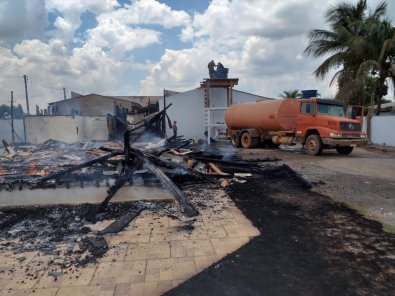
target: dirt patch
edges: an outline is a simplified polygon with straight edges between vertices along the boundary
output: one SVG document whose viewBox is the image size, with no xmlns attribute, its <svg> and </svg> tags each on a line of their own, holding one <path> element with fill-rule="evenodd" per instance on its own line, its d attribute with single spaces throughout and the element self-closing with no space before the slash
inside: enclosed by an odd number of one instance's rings
<svg viewBox="0 0 395 296">
<path fill-rule="evenodd" d="M 395 290 L 395 235 L 383 231 L 381 225 L 377 222 L 366 219 L 353 210 L 322 195 L 302 188 L 292 179 L 286 178 L 280 172 L 269 176 L 257 177 L 243 184 L 235 184 L 229 187 L 227 192 L 237 205 L 262 233 L 238 250 L 166 294 L 167 295 L 318 295 L 392 295 Z"/>
</svg>

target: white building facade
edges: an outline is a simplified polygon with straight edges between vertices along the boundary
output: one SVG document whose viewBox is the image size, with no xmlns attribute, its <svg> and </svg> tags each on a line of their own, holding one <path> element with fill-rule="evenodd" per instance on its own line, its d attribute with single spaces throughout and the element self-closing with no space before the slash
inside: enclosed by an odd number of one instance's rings
<svg viewBox="0 0 395 296">
<path fill-rule="evenodd" d="M 194 140 L 220 137 L 226 129 L 224 117 L 225 112 L 228 106 L 229 97 L 228 88 L 209 88 L 209 103 L 207 107 L 205 104 L 205 88 L 199 88 L 184 92 L 175 94 L 159 100 L 159 109 L 163 110 L 165 102 L 168 107 L 171 103 L 173 105 L 167 109 L 167 113 L 172 121 L 177 121 L 178 135 L 182 135 L 187 139 L 194 139 Z M 268 100 L 269 98 L 232 89 L 230 91 L 233 104 L 252 102 L 259 100 Z M 166 132 L 168 137 L 172 136 L 173 132 L 167 127 Z M 206 130 L 208 135 L 205 135 Z"/>
</svg>

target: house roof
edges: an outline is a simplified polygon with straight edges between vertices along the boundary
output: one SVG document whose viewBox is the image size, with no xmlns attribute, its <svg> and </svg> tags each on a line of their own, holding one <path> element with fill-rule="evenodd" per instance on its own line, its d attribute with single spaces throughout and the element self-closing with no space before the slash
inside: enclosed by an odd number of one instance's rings
<svg viewBox="0 0 395 296">
<path fill-rule="evenodd" d="M 86 95 L 82 95 L 70 98 L 65 100 L 61 100 L 53 102 L 51 102 L 47 105 L 53 105 L 59 103 L 67 102 L 71 100 L 77 100 L 88 97 L 95 96 L 103 97 L 103 98 L 115 100 L 119 100 L 135 104 L 141 106 L 141 104 L 130 100 L 123 99 L 119 97 L 111 96 L 106 96 L 93 93 Z"/>
<path fill-rule="evenodd" d="M 233 91 L 236 92 L 242 93 L 255 96 L 256 97 L 262 98 L 263 99 L 272 100 L 275 98 L 271 98 L 255 94 L 243 91 L 238 90 L 233 88 Z M 198 90 L 204 90 L 204 88 L 198 87 L 199 88 L 192 89 L 184 92 L 180 92 L 172 94 L 171 96 L 175 96 L 180 95 L 182 96 L 184 94 Z M 167 97 L 169 97 L 168 95 Z M 162 96 L 161 98 L 163 98 Z"/>
</svg>

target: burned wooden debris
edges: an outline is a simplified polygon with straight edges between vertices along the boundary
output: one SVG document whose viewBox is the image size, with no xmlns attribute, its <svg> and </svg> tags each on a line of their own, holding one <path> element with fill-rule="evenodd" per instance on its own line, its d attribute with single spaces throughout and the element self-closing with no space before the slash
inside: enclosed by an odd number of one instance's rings
<svg viewBox="0 0 395 296">
<path fill-rule="evenodd" d="M 312 187 L 309 183 L 287 165 L 281 164 L 277 158 L 267 157 L 255 160 L 245 160 L 236 155 L 224 155 L 218 150 L 177 137 L 165 139 L 165 125 L 171 123 L 164 110 L 149 116 L 142 121 L 129 126 L 124 133 L 123 142 L 91 142 L 70 144 L 54 141 L 48 141 L 41 145 L 21 145 L 14 147 L 6 146 L 5 156 L 0 156 L 0 190 L 29 190 L 50 188 L 97 187 L 107 187 L 107 194 L 100 205 L 85 205 L 79 210 L 73 210 L 67 206 L 54 207 L 48 214 L 48 220 L 30 224 L 20 221 L 21 215 L 8 209 L 5 216 L 0 218 L 0 232 L 12 226 L 18 229 L 16 233 L 6 234 L 11 238 L 18 234 L 23 238 L 20 242 L 26 242 L 30 237 L 27 232 L 36 232 L 41 241 L 31 240 L 29 244 L 20 244 L 16 247 L 19 251 L 38 250 L 57 255 L 57 241 L 67 242 L 66 255 L 75 254 L 68 259 L 68 265 L 83 265 L 93 261 L 107 251 L 108 247 L 103 239 L 104 235 L 117 233 L 122 230 L 144 210 L 153 211 L 166 207 L 165 203 L 145 201 L 121 204 L 110 203 L 112 199 L 123 186 L 135 186 L 139 185 L 164 187 L 173 195 L 182 216 L 191 217 L 198 215 L 198 207 L 192 206 L 189 200 L 189 195 L 182 190 L 182 184 L 199 182 L 208 183 L 219 188 L 239 183 L 244 183 L 255 174 L 266 175 L 286 172 L 305 187 Z M 102 221 L 106 217 L 114 218 L 113 222 L 97 232 L 87 225 Z M 39 225 L 46 225 L 48 232 L 39 230 Z M 22 228 L 26 226 L 26 230 L 19 231 L 19 222 Z M 42 214 L 48 210 L 42 207 Z M 174 211 L 167 214 L 174 216 Z M 48 240 L 55 242 L 48 245 Z M 113 209 L 121 209 L 115 213 Z M 50 236 L 47 241 L 45 234 Z"/>
</svg>

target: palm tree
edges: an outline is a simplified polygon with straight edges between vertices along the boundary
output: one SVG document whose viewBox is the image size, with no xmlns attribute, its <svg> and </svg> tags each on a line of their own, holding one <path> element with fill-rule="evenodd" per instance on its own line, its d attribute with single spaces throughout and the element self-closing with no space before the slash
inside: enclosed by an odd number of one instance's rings
<svg viewBox="0 0 395 296">
<path fill-rule="evenodd" d="M 373 37 L 372 43 L 375 42 L 376 47 L 372 47 L 372 51 L 376 50 L 374 57 L 379 57 L 376 59 L 370 59 L 361 63 L 358 69 L 357 76 L 357 83 L 361 84 L 369 79 L 373 79 L 374 91 L 371 92 L 370 104 L 367 116 L 367 133 L 370 138 L 371 134 L 371 120 L 375 102 L 377 103 L 376 111 L 376 115 L 380 114 L 381 105 L 383 98 L 383 96 L 387 94 L 388 86 L 386 83 L 387 78 L 395 87 L 395 74 L 394 70 L 395 66 L 395 29 L 387 20 L 376 24 L 373 28 L 374 34 L 370 37 Z M 376 46 L 380 44 L 381 47 Z"/>
<path fill-rule="evenodd" d="M 300 97 L 300 95 L 299 90 L 292 90 L 288 91 L 283 91 L 283 93 L 279 95 L 280 97 L 285 98 L 296 98 Z"/>
<path fill-rule="evenodd" d="M 378 113 L 379 110 L 385 83 L 387 77 L 392 77 L 390 71 L 395 56 L 393 51 L 386 45 L 387 50 L 384 53 L 384 57 L 380 57 L 384 43 L 391 44 L 387 40 L 392 39 L 394 33 L 394 28 L 390 22 L 384 19 L 387 6 L 386 2 L 380 3 L 374 10 L 370 11 L 367 5 L 367 0 L 360 0 L 355 4 L 341 3 L 329 9 L 326 14 L 326 22 L 330 25 L 330 30 L 311 30 L 308 35 L 310 43 L 305 50 L 307 54 L 317 58 L 330 54 L 319 67 L 315 70 L 314 74 L 319 78 L 324 78 L 331 69 L 341 67 L 331 80 L 331 85 L 336 81 L 338 85 L 338 91 L 336 98 L 345 100 L 351 103 L 363 103 L 364 93 L 365 89 L 361 79 L 357 78 L 357 74 L 361 64 L 367 61 L 374 61 L 382 63 L 381 71 L 372 74 L 379 76 L 375 91 L 375 100 L 378 105 Z"/>
</svg>

